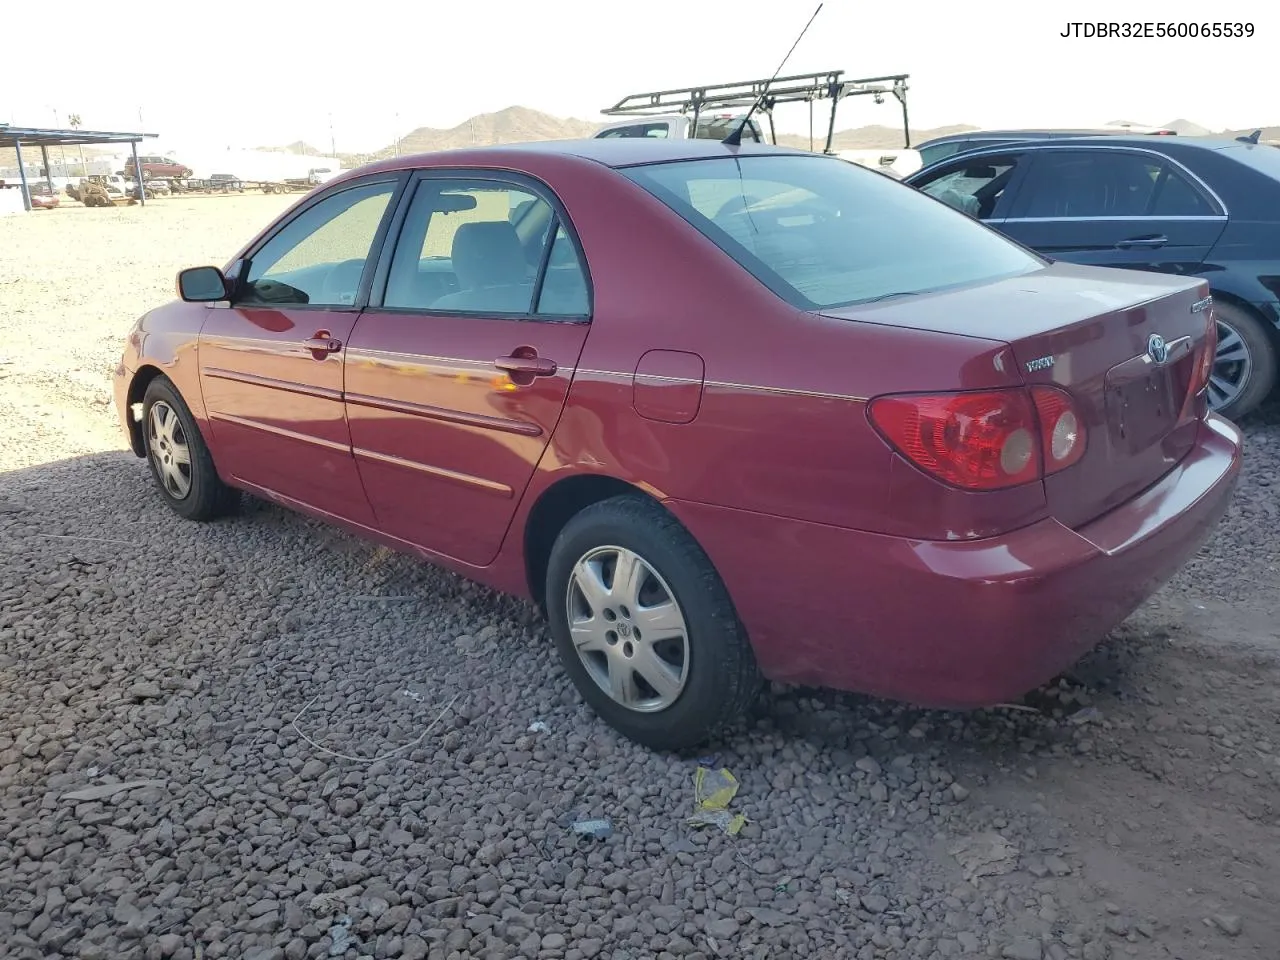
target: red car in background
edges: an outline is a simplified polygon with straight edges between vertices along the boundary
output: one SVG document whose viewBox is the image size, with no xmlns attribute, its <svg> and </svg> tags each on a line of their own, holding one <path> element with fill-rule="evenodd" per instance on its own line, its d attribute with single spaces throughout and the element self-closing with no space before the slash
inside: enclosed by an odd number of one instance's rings
<svg viewBox="0 0 1280 960">
<path fill-rule="evenodd" d="M 768 679 L 849 689 L 940 707 L 977 707 L 1021 695 L 1073 664 L 1195 553 L 1224 511 L 1240 468 L 1241 435 L 1206 408 L 1205 386 L 1214 351 L 1213 307 L 1203 280 L 1052 263 L 913 188 L 836 158 L 762 145 L 602 139 L 489 148 L 397 158 L 350 171 L 299 201 L 221 268 L 197 266 L 178 275 L 179 300 L 146 313 L 131 332 L 115 378 L 116 400 L 133 452 L 147 459 L 163 499 L 180 515 L 201 521 L 229 512 L 245 490 L 540 603 L 564 667 L 586 700 L 621 733 L 659 750 L 699 745 L 739 715 Z"/>
<path fill-rule="evenodd" d="M 32 209 L 53 209 L 59 206 L 59 195 L 44 181 L 29 181 L 28 186 Z"/>
<path fill-rule="evenodd" d="M 138 156 L 136 166 L 140 167 L 142 172 L 142 179 L 184 179 L 192 176 L 193 171 L 184 164 L 170 158 L 154 155 Z M 126 160 L 120 175 L 127 179 L 137 180 L 134 159 L 131 157 Z"/>
</svg>

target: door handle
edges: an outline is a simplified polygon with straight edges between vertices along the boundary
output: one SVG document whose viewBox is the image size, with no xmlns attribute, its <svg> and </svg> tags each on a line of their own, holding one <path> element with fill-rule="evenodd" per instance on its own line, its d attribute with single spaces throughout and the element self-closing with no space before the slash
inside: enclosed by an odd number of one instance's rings
<svg viewBox="0 0 1280 960">
<path fill-rule="evenodd" d="M 515 354 L 494 360 L 494 366 L 511 374 L 521 374 L 532 377 L 554 375 L 558 370 L 557 364 L 552 360 L 536 356 Z"/>
<path fill-rule="evenodd" d="M 314 354 L 319 354 L 318 359 L 323 359 L 323 355 L 338 352 L 342 347 L 342 342 L 331 336 L 329 332 L 322 330 L 303 341 L 304 346 Z"/>
<path fill-rule="evenodd" d="M 1125 249 L 1138 247 L 1147 248 L 1155 248 L 1160 247 L 1168 243 L 1167 237 L 1163 235 L 1143 237 L 1138 237 L 1122 240 L 1116 243 L 1116 248 Z"/>
</svg>

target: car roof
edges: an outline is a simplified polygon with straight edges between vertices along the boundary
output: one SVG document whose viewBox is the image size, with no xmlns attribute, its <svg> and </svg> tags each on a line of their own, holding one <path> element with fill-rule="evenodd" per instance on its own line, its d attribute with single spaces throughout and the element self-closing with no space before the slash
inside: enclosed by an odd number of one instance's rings
<svg viewBox="0 0 1280 960">
<path fill-rule="evenodd" d="M 1015 149 L 1056 149 L 1065 147 L 1106 148 L 1113 149 L 1118 146 L 1126 146 L 1161 152 L 1175 152 L 1202 149 L 1223 150 L 1249 146 L 1231 138 L 1182 136 L 1174 137 L 1129 134 L 1100 137 L 1085 135 L 1074 137 L 1054 138 L 1052 143 L 1041 141 L 1030 141 L 1014 144 L 1005 144 L 978 148 L 974 152 L 997 151 Z M 967 152 L 956 156 L 967 156 Z"/>
<path fill-rule="evenodd" d="M 522 159 L 556 155 L 590 161 L 615 168 L 651 163 L 717 158 L 776 155 L 826 156 L 812 151 L 745 141 L 741 146 L 733 147 L 712 139 L 620 138 L 537 141 L 454 149 L 406 155 L 377 162 L 358 168 L 361 174 L 386 170 L 399 170 L 449 165 L 451 161 L 463 166 L 506 165 Z"/>
<path fill-rule="evenodd" d="M 1021 128 L 1023 129 L 975 130 L 935 137 L 919 145 L 921 147 L 939 143 L 977 139 L 985 139 L 1002 137 L 1043 139 L 1048 138 L 1099 136 L 1115 137 L 1120 136 L 1136 136 L 1129 131 L 1106 128 Z M 1151 134 L 1143 134 L 1145 138 Z"/>
</svg>

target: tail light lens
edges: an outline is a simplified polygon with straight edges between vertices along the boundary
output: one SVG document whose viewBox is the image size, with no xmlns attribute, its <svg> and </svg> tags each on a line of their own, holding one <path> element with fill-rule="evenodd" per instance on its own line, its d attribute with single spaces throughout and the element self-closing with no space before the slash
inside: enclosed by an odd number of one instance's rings
<svg viewBox="0 0 1280 960">
<path fill-rule="evenodd" d="M 1208 387 L 1218 345 L 1217 323 L 1212 306 L 1205 311 L 1207 318 L 1207 328 L 1195 361 L 1180 419 L 1187 420 L 1194 415 L 1196 402 Z"/>
<path fill-rule="evenodd" d="M 1083 455 L 1085 444 L 1084 426 L 1067 393 L 1055 387 L 1038 385 L 1029 390 L 1020 388 L 994 391 L 890 395 L 873 399 L 867 408 L 872 423 L 889 444 L 922 470 L 950 485 L 972 491 L 996 490 L 1031 482 L 1074 464 Z"/>
<path fill-rule="evenodd" d="M 1044 385 L 1036 385 L 1030 388 L 1040 427 L 1040 437 L 1045 476 L 1050 475 L 1071 466 L 1083 457 L 1086 445 L 1085 428 L 1067 393 L 1060 388 Z"/>
<path fill-rule="evenodd" d="M 1193 395 L 1197 395 L 1207 388 L 1211 375 L 1218 344 L 1218 333 L 1216 317 L 1211 306 L 1206 312 L 1207 316 L 1207 327 L 1199 360 L 1193 380 Z"/>
</svg>

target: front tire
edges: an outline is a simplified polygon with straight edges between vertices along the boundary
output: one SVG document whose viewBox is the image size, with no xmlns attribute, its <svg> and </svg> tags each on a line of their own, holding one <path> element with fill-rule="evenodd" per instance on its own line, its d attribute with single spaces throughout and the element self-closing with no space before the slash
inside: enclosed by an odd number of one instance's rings
<svg viewBox="0 0 1280 960">
<path fill-rule="evenodd" d="M 210 453 L 188 407 L 170 380 L 158 375 L 148 385 L 144 394 L 142 428 L 145 452 L 154 479 L 165 501 L 174 512 L 185 519 L 205 521 L 217 518 L 233 511 L 240 500 L 237 491 L 225 485 L 218 476 Z"/>
<path fill-rule="evenodd" d="M 1217 318 L 1218 344 L 1209 385 L 1210 408 L 1222 416 L 1233 421 L 1248 414 L 1267 398 L 1275 387 L 1277 371 L 1276 351 L 1268 330 L 1258 317 L 1233 304 L 1215 300 L 1213 309 Z"/>
<path fill-rule="evenodd" d="M 685 750 L 701 745 L 738 719 L 759 694 L 763 683 L 751 648 L 722 580 L 699 545 L 675 518 L 647 497 L 625 494 L 585 508 L 564 526 L 550 553 L 546 584 L 547 614 L 562 665 L 585 700 L 605 721 L 629 739 L 654 750 Z"/>
</svg>

